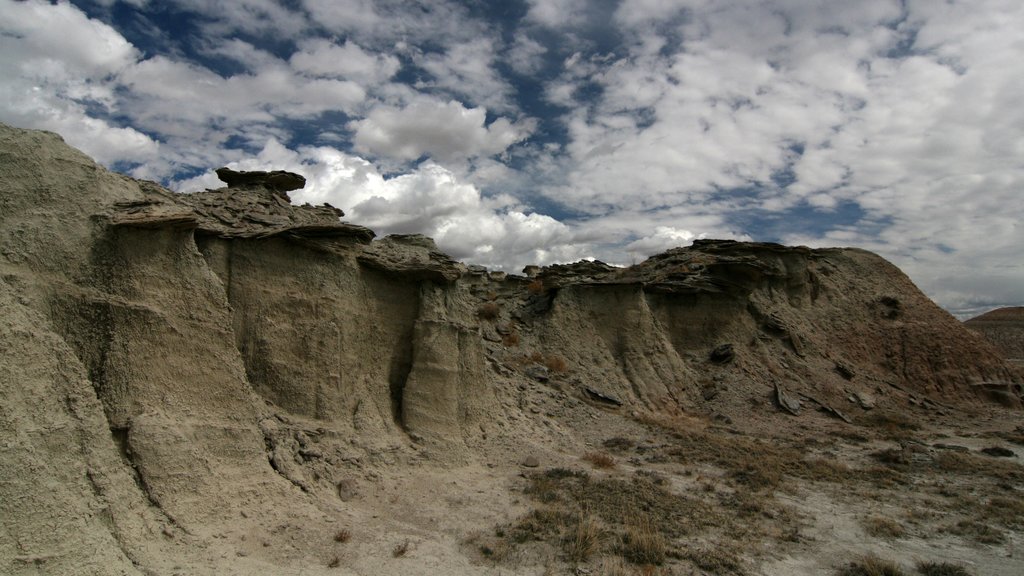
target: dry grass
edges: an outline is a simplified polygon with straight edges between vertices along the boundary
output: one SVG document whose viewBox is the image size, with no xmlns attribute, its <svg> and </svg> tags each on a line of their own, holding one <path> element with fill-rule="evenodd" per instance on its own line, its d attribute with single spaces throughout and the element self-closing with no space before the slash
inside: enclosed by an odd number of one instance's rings
<svg viewBox="0 0 1024 576">
<path fill-rule="evenodd" d="M 332 568 L 336 568 L 340 566 L 341 562 L 341 561 L 340 557 L 336 556 L 335 556 L 328 562 L 327 567 Z"/>
<path fill-rule="evenodd" d="M 562 374 L 568 371 L 568 366 L 566 360 L 560 356 L 554 355 L 549 355 L 545 357 L 543 362 L 550 372 Z"/>
<path fill-rule="evenodd" d="M 906 531 L 902 524 L 892 519 L 880 516 L 871 516 L 862 520 L 861 523 L 866 533 L 877 538 L 893 539 L 900 538 L 906 535 Z"/>
<path fill-rule="evenodd" d="M 620 552 L 625 559 L 635 564 L 648 565 L 660 565 L 665 561 L 667 548 L 666 538 L 645 516 L 640 518 L 634 518 L 626 524 L 624 533 L 621 539 Z"/>
<path fill-rule="evenodd" d="M 882 433 L 899 438 L 904 438 L 911 432 L 919 430 L 920 426 L 919 422 L 906 415 L 905 413 L 888 411 L 874 411 L 862 418 L 861 423 L 871 427 Z"/>
<path fill-rule="evenodd" d="M 476 314 L 480 319 L 489 320 L 496 319 L 500 313 L 500 306 L 495 302 L 485 302 L 478 307 Z"/>
<path fill-rule="evenodd" d="M 742 575 L 746 573 L 738 555 L 734 550 L 719 546 L 686 552 L 685 557 L 701 569 L 717 575 L 723 575 L 727 574 Z"/>
<path fill-rule="evenodd" d="M 962 565 L 945 562 L 919 562 L 916 566 L 916 571 L 924 576 L 972 576 L 972 574 Z"/>
<path fill-rule="evenodd" d="M 603 469 L 611 469 L 616 467 L 616 461 L 609 453 L 593 451 L 586 453 L 583 457 L 583 459 L 591 463 L 594 468 Z"/>
<path fill-rule="evenodd" d="M 970 520 L 961 520 L 945 529 L 946 532 L 967 538 L 982 544 L 996 545 L 1004 543 L 1006 539 L 1005 533 L 987 523 Z"/>
<path fill-rule="evenodd" d="M 347 529 L 341 529 L 335 534 L 334 538 L 335 542 L 344 543 L 348 542 L 351 538 L 351 532 Z"/>
<path fill-rule="evenodd" d="M 849 565 L 841 569 L 837 573 L 838 576 L 907 576 L 905 571 L 897 564 L 891 561 L 881 559 L 876 556 L 868 555 L 850 563 Z"/>
<path fill-rule="evenodd" d="M 600 550 L 603 531 L 601 524 L 598 519 L 588 514 L 581 512 L 577 517 L 575 522 L 569 529 L 562 543 L 568 560 L 575 563 L 584 562 Z"/>
<path fill-rule="evenodd" d="M 502 336 L 502 342 L 503 346 L 508 347 L 517 347 L 520 342 L 520 336 L 518 332 L 514 330 Z"/>
</svg>

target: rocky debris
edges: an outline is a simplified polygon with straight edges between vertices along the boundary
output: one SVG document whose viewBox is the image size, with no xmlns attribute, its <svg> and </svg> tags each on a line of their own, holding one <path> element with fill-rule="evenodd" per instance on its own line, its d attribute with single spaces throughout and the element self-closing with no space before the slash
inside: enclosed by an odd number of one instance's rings
<svg viewBox="0 0 1024 576">
<path fill-rule="evenodd" d="M 432 239 L 422 235 L 390 235 L 367 246 L 356 258 L 361 264 L 388 274 L 416 281 L 429 281 L 447 284 L 452 283 L 462 276 L 464 268 L 461 264 L 440 251 Z"/>
<path fill-rule="evenodd" d="M 616 283 L 617 279 L 610 275 L 620 269 L 596 260 L 583 260 L 568 264 L 557 264 L 543 267 L 536 277 L 542 280 L 545 287 L 552 289 L 565 285 L 575 285 L 593 283 Z"/>
<path fill-rule="evenodd" d="M 587 398 L 602 405 L 616 407 L 621 407 L 624 403 L 617 398 L 599 390 L 588 386 L 583 388 L 585 395 L 586 393 Z"/>
<path fill-rule="evenodd" d="M 1004 447 L 998 446 L 984 447 L 980 451 L 985 454 L 990 456 L 997 457 L 1016 457 L 1015 453 L 1011 450 Z"/>
<path fill-rule="evenodd" d="M 834 368 L 837 373 L 846 380 L 851 380 L 854 378 L 855 374 L 854 370 L 845 362 L 838 360 L 834 360 Z"/>
<path fill-rule="evenodd" d="M 854 400 L 863 410 L 871 410 L 875 407 L 876 403 L 875 397 L 867 392 L 857 391 L 853 395 Z"/>
<path fill-rule="evenodd" d="M 536 468 L 540 466 L 540 462 L 538 458 L 534 455 L 529 455 L 521 462 L 522 466 L 529 468 Z"/>
<path fill-rule="evenodd" d="M 725 364 L 731 362 L 735 357 L 735 351 L 732 344 L 726 343 L 718 346 L 711 350 L 709 354 L 709 358 L 713 363 L 720 364 Z"/>
<path fill-rule="evenodd" d="M 357 243 L 366 244 L 375 236 L 368 228 L 339 221 L 344 212 L 328 204 L 320 206 L 294 206 L 285 198 L 268 189 L 237 189 L 223 188 L 178 196 L 177 200 L 193 209 L 197 220 L 197 233 L 218 236 L 224 238 L 259 238 L 280 235 L 299 237 L 334 237 L 347 238 Z"/>
<path fill-rule="evenodd" d="M 547 367 L 538 365 L 531 365 L 524 370 L 525 375 L 539 382 L 548 382 L 550 378 L 550 372 Z"/>
<path fill-rule="evenodd" d="M 798 415 L 802 406 L 799 399 L 789 394 L 777 383 L 774 388 L 775 396 L 775 401 L 780 408 L 792 415 Z"/>
<path fill-rule="evenodd" d="M 215 171 L 219 179 L 226 183 L 230 189 L 242 189 L 265 188 L 287 198 L 287 192 L 304 188 L 306 181 L 304 177 L 298 174 L 281 170 L 273 171 L 236 171 L 223 166 Z"/>
<path fill-rule="evenodd" d="M 187 207 L 156 200 L 121 201 L 114 204 L 114 211 L 111 217 L 111 225 L 116 227 L 186 229 L 194 229 L 198 227 L 199 219 L 193 210 Z"/>
</svg>

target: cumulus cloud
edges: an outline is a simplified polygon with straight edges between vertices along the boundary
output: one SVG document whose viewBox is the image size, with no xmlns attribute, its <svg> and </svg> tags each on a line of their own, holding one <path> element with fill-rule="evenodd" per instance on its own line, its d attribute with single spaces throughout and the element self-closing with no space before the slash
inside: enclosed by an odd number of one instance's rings
<svg viewBox="0 0 1024 576">
<path fill-rule="evenodd" d="M 589 8 L 585 0 L 528 0 L 529 6 L 527 18 L 536 23 L 551 27 L 560 27 L 579 24 L 585 21 Z"/>
<path fill-rule="evenodd" d="M 340 45 L 326 39 L 319 38 L 304 41 L 300 44 L 301 50 L 293 54 L 290 59 L 291 66 L 302 73 L 316 76 L 355 80 L 362 85 L 376 85 L 391 79 L 399 70 L 401 64 L 395 56 L 387 54 L 377 54 L 369 52 L 353 42 L 347 41 Z"/>
<path fill-rule="evenodd" d="M 5 79 L 0 86 L 0 101 L 8 103 L 0 109 L 0 120 L 16 125 L 43 128 L 61 133 L 71 144 L 84 150 L 101 162 L 143 162 L 156 157 L 159 146 L 152 138 L 133 128 L 113 126 L 104 120 L 89 116 L 89 108 L 111 110 L 116 102 L 114 78 L 134 63 L 139 52 L 110 26 L 89 18 L 69 3 L 52 5 L 38 2 L 17 2 L 2 0 L 0 4 L 0 73 Z"/>
<path fill-rule="evenodd" d="M 420 98 L 401 108 L 381 105 L 371 110 L 364 119 L 353 122 L 351 126 L 354 131 L 353 141 L 357 150 L 370 154 L 403 160 L 415 160 L 425 155 L 440 161 L 456 161 L 474 157 L 495 155 L 527 137 L 532 129 L 529 123 L 514 124 L 505 118 L 499 118 L 486 125 L 486 111 L 482 108 L 467 108 L 455 100 L 445 102 L 429 98 Z"/>
</svg>

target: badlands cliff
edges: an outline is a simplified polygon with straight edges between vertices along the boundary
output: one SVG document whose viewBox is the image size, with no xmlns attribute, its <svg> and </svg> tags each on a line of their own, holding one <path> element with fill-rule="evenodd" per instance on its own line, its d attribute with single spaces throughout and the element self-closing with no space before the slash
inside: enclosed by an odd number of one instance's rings
<svg viewBox="0 0 1024 576">
<path fill-rule="evenodd" d="M 356 568 L 333 565 L 322 549 L 340 520 L 393 531 L 356 497 L 401 466 L 417 466 L 425 477 L 487 464 L 516 466 L 524 458 L 575 446 L 577 421 L 609 415 L 628 420 L 642 414 L 691 414 L 739 425 L 820 418 L 849 423 L 878 405 L 933 412 L 993 401 L 1012 407 L 1021 403 L 1021 379 L 992 347 L 926 298 L 898 269 L 874 254 L 855 249 L 823 249 L 701 240 L 626 269 L 588 262 L 535 269 L 520 277 L 456 263 L 419 235 L 375 239 L 372 230 L 339 221 L 339 208 L 291 205 L 286 192 L 296 181 L 233 179 L 233 186 L 187 196 L 107 171 L 51 133 L 3 127 L 0 133 L 0 572 L 5 574 L 346 573 L 372 573 L 372 558 Z M 474 571 L 473 565 L 440 551 L 423 555 L 448 568 L 420 566 L 421 572 Z"/>
</svg>

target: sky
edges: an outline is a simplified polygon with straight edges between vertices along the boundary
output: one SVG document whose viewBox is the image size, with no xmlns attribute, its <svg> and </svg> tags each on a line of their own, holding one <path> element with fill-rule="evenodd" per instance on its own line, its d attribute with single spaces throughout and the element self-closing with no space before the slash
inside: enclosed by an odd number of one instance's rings
<svg viewBox="0 0 1024 576">
<path fill-rule="evenodd" d="M 294 203 L 330 203 L 378 233 L 424 233 L 461 261 L 516 272 L 524 266 L 594 258 L 624 266 L 699 238 L 728 238 L 820 247 L 853 246 L 877 252 L 903 269 L 925 293 L 962 319 L 999 306 L 1024 305 L 1024 3 L 1019 0 L 244 0 L 0 0 L 0 123 L 59 132 L 65 140 L 114 170 L 188 192 L 222 186 L 211 170 L 224 165 L 243 170 L 291 170 L 307 177 L 307 187 L 291 194 Z"/>
</svg>

